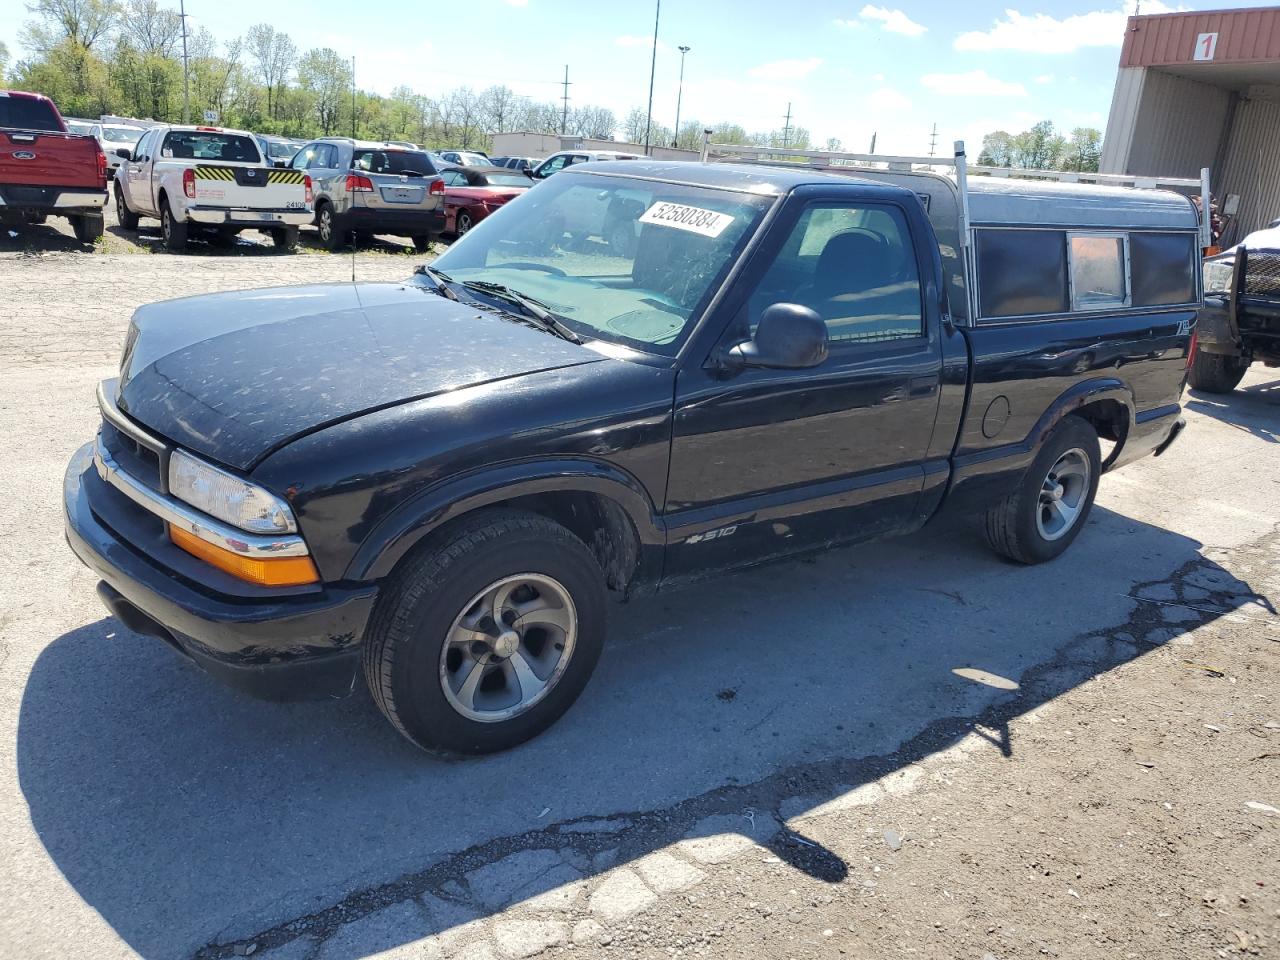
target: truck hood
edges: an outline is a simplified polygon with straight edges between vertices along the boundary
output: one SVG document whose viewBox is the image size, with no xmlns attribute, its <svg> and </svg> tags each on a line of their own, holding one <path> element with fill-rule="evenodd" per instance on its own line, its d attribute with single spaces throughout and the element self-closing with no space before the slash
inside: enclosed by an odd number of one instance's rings
<svg viewBox="0 0 1280 960">
<path fill-rule="evenodd" d="M 446 300 L 425 287 L 408 284 L 337 284 L 277 288 L 218 294 L 145 305 L 134 314 L 122 360 L 118 404 L 132 418 L 183 447 L 233 467 L 247 471 L 271 453 L 300 436 L 374 410 L 460 388 L 602 360 L 596 352 L 478 308 Z"/>
</svg>

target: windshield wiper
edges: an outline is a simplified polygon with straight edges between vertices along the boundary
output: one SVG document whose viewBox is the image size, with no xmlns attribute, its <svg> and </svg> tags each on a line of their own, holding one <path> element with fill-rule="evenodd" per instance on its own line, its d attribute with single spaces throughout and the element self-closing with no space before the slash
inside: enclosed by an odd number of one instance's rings
<svg viewBox="0 0 1280 960">
<path fill-rule="evenodd" d="M 567 341 L 578 344 L 583 342 L 582 338 L 564 323 L 542 303 L 503 284 L 489 281 L 462 281 L 463 286 L 511 303 L 521 308 L 529 319 L 535 321 L 534 325 Z"/>
<path fill-rule="evenodd" d="M 396 171 L 397 175 L 418 177 L 419 179 L 427 175 L 423 173 L 415 170 L 406 170 Z"/>
<path fill-rule="evenodd" d="M 440 295 L 455 302 L 459 302 L 459 296 L 446 285 L 454 281 L 449 276 L 429 265 L 423 264 L 415 268 L 415 273 L 428 277 L 434 284 L 433 289 Z"/>
</svg>

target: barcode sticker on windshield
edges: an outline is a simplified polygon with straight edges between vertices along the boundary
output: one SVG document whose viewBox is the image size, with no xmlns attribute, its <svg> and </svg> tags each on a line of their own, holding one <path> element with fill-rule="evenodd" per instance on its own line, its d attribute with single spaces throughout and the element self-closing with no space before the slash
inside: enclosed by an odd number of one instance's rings
<svg viewBox="0 0 1280 960">
<path fill-rule="evenodd" d="M 735 220 L 733 216 L 706 209 L 666 202 L 656 202 L 638 220 L 642 223 L 666 226 L 713 238 L 717 237 Z"/>
</svg>

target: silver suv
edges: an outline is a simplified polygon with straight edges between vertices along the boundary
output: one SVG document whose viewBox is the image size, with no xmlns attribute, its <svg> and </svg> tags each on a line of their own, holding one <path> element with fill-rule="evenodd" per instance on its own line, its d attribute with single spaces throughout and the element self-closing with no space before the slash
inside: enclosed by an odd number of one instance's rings
<svg viewBox="0 0 1280 960">
<path fill-rule="evenodd" d="M 313 181 L 315 220 L 323 245 L 330 250 L 341 249 L 356 235 L 386 234 L 409 237 L 417 250 L 423 253 L 445 228 L 444 185 L 436 166 L 425 151 L 408 149 L 395 144 L 339 138 L 325 138 L 308 143 L 298 151 L 290 166 L 307 172 Z"/>
</svg>

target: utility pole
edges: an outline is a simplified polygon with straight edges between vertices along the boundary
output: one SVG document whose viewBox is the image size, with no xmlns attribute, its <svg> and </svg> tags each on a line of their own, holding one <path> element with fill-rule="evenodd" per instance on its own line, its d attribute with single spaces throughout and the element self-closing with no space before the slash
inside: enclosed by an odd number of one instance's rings
<svg viewBox="0 0 1280 960">
<path fill-rule="evenodd" d="M 650 140 L 654 86 L 656 71 L 656 53 L 658 41 L 660 10 L 660 0 L 656 0 L 655 11 L 655 23 L 651 63 L 651 71 L 644 143 L 644 149 L 647 156 L 650 152 Z"/>
<path fill-rule="evenodd" d="M 565 136 L 567 132 L 567 118 L 569 95 L 568 90 L 570 85 L 569 76 L 569 66 L 565 65 L 565 78 L 563 82 L 563 101 L 561 131 L 561 136 Z"/>
<path fill-rule="evenodd" d="M 183 124 L 190 123 L 189 88 L 189 63 L 187 37 L 187 29 L 185 9 L 185 0 L 180 0 L 180 18 L 182 27 L 184 85 L 184 95 Z"/>
<path fill-rule="evenodd" d="M 791 116 L 791 103 L 789 102 L 784 120 L 783 143 L 784 150 L 789 147 L 790 128 Z"/>
<path fill-rule="evenodd" d="M 357 90 L 355 78 L 355 68 L 356 58 L 352 56 L 351 64 L 352 68 L 351 95 L 352 93 L 352 119 L 351 123 L 352 133 L 352 140 L 356 139 L 357 121 Z"/>
<path fill-rule="evenodd" d="M 937 136 L 937 126 L 935 121 L 932 128 L 932 132 L 930 142 L 929 156 L 931 157 L 935 156 Z"/>
<path fill-rule="evenodd" d="M 683 78 L 685 59 L 686 54 L 690 51 L 691 47 L 686 45 L 678 46 L 681 56 L 681 61 L 679 79 L 676 119 L 672 145 L 673 148 L 678 147 L 682 98 Z"/>
<path fill-rule="evenodd" d="M 874 131 L 871 138 L 869 153 L 871 154 L 875 154 L 876 150 L 877 135 Z"/>
</svg>

